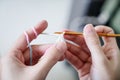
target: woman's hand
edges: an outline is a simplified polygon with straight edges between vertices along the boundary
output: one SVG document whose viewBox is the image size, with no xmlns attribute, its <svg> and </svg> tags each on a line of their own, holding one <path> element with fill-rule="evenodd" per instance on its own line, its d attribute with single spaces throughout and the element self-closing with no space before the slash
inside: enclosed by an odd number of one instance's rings
<svg viewBox="0 0 120 80">
<path fill-rule="evenodd" d="M 56 64 L 58 60 L 59 60 L 63 57 L 65 52 L 67 48 L 65 42 L 61 42 L 51 45 L 32 45 L 33 55 L 33 65 L 30 65 L 29 48 L 26 46 L 28 45 L 26 39 L 25 34 L 22 34 L 18 39 L 15 44 L 11 49 L 6 56 L 2 58 L 1 62 L 2 68 L 1 74 L 2 80 L 45 80 L 46 77 L 51 68 Z M 39 34 L 45 30 L 47 26 L 47 22 L 44 20 L 41 22 L 36 26 L 35 25 L 35 29 L 37 33 L 38 34 Z M 25 32 L 28 34 L 30 42 L 34 39 L 36 38 L 35 34 L 32 29 L 30 29 Z"/>
<path fill-rule="evenodd" d="M 72 41 L 77 44 L 77 46 L 72 44 L 68 43 L 68 51 L 66 53 L 66 57 L 69 62 L 75 67 L 78 72 L 78 73 L 80 80 L 118 80 L 120 79 L 119 75 L 120 69 L 120 52 L 117 45 L 115 38 L 116 37 L 102 37 L 103 41 L 104 41 L 104 45 L 101 46 L 99 39 L 99 38 L 96 32 L 101 33 L 114 33 L 112 29 L 108 27 L 104 26 L 98 26 L 94 28 L 92 25 L 88 24 L 89 25 L 86 25 L 83 32 L 83 36 L 79 35 L 80 36 L 72 36 L 66 35 L 65 38 Z"/>
</svg>

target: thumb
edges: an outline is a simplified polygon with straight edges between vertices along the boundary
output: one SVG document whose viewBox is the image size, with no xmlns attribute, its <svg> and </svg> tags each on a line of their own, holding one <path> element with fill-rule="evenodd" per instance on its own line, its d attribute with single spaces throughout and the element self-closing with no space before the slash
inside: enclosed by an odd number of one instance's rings
<svg viewBox="0 0 120 80">
<path fill-rule="evenodd" d="M 42 75 L 45 77 L 50 70 L 57 62 L 64 54 L 67 49 L 66 43 L 63 41 L 62 42 L 58 42 L 49 48 L 45 53 L 40 59 L 39 61 L 35 66 L 36 71 L 39 71 L 40 74 L 42 72 L 41 76 Z"/>
<path fill-rule="evenodd" d="M 100 43 L 99 38 L 93 26 L 94 25 L 89 24 L 85 26 L 83 33 L 85 40 L 86 43 L 91 53 L 92 61 L 93 63 L 98 64 L 99 62 L 99 64 L 104 62 L 102 61 L 106 59 L 103 51 Z"/>
</svg>

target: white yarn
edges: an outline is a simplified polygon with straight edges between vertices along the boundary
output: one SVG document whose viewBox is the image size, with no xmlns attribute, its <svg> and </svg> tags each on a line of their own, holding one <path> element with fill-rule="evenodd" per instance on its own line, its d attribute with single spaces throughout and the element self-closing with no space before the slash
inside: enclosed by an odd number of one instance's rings
<svg viewBox="0 0 120 80">
<path fill-rule="evenodd" d="M 65 32 L 63 32 L 63 33 L 59 35 L 58 40 L 57 38 L 56 43 L 61 42 L 65 42 L 64 36 Z"/>
</svg>

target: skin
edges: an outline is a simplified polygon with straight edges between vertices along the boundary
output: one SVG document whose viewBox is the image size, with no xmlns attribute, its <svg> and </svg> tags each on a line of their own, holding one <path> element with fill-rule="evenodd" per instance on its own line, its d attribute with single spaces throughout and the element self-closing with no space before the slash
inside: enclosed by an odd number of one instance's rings
<svg viewBox="0 0 120 80">
<path fill-rule="evenodd" d="M 48 45 L 32 45 L 33 53 L 33 65 L 30 65 L 29 62 L 29 50 L 27 46 L 28 45 L 26 41 L 26 36 L 25 38 L 24 32 L 16 41 L 14 45 L 8 53 L 8 54 L 1 59 L 2 71 L 0 71 L 1 73 L 1 80 L 45 80 L 46 77 L 51 68 L 57 63 L 57 61 L 61 59 L 67 49 L 66 43 L 64 41 L 58 42 L 54 44 Z M 44 31 L 47 27 L 48 23 L 44 20 L 37 25 L 35 27 L 36 32 L 39 34 Z M 26 31 L 29 37 L 30 41 L 30 43 L 33 39 L 37 38 L 36 37 L 32 29 L 30 29 Z"/>
<path fill-rule="evenodd" d="M 114 33 L 112 29 L 108 27 L 102 26 L 98 26 L 94 28 L 93 26 L 89 24 L 90 25 L 86 25 L 83 32 L 83 36 L 70 36 L 66 35 L 65 38 L 69 40 L 74 42 L 76 45 L 70 44 L 72 43 L 67 43 L 67 45 L 66 47 L 66 43 L 63 41 L 54 44 L 46 45 L 32 45 L 33 53 L 33 65 L 30 65 L 29 62 L 29 48 L 28 50 L 26 39 L 24 34 L 23 34 L 20 36 L 6 56 L 2 57 L 1 61 L 0 62 L 1 67 L 0 70 L 1 76 L 0 74 L 1 80 L 45 80 L 46 77 L 51 68 L 61 59 L 65 58 L 64 57 L 74 66 L 78 73 L 79 77 L 80 80 L 118 80 L 120 79 L 119 75 L 120 69 L 119 70 L 120 64 L 120 54 L 116 41 L 114 37 L 103 37 L 104 45 L 101 46 L 99 39 L 99 38 L 96 32 L 110 33 Z M 47 27 L 47 22 L 44 20 L 34 27 L 38 34 L 39 34 L 44 31 Z M 30 29 L 26 31 L 29 37 L 30 41 L 30 43 L 33 39 L 37 38 L 32 30 L 32 29 Z"/>
<path fill-rule="evenodd" d="M 77 71 L 79 76 L 79 79 L 82 80 L 120 80 L 119 74 L 120 72 L 120 52 L 117 45 L 116 41 L 114 37 L 102 37 L 102 39 L 104 42 L 105 43 L 101 46 L 99 38 L 97 34 L 97 32 L 110 33 L 114 33 L 112 29 L 110 27 L 104 26 L 96 26 L 94 29 L 93 25 L 89 24 L 87 25 L 86 25 L 83 31 L 83 36 L 79 35 L 80 36 L 72 36 L 66 35 L 65 38 L 75 43 L 77 45 L 70 44 L 72 43 L 67 43 L 68 47 L 68 50 L 65 55 L 67 60 L 72 64 Z"/>
</svg>

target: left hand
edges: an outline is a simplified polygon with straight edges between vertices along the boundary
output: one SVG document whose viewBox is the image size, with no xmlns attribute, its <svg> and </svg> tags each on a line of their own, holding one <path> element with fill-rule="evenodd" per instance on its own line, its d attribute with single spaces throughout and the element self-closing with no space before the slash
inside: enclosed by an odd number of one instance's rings
<svg viewBox="0 0 120 80">
<path fill-rule="evenodd" d="M 1 73 L 2 80 L 45 80 L 46 77 L 51 68 L 57 63 L 57 61 L 61 59 L 61 57 L 63 57 L 65 52 L 67 48 L 65 42 L 61 42 L 51 45 L 32 45 L 33 55 L 33 65 L 30 66 L 29 52 L 29 48 L 26 46 L 28 45 L 26 41 L 26 38 L 24 34 L 22 34 L 16 42 L 15 44 L 5 57 L 2 58 L 2 63 L 1 61 L 2 69 Z M 35 29 L 37 32 L 39 34 L 46 29 L 47 25 L 47 22 L 44 20 L 41 22 L 36 26 L 35 25 Z M 33 31 L 31 30 L 33 29 L 30 29 L 26 31 L 29 37 L 30 41 L 31 42 L 35 37 L 35 35 Z"/>
</svg>

